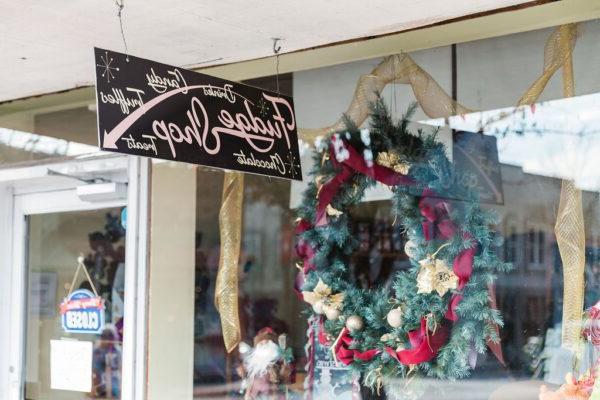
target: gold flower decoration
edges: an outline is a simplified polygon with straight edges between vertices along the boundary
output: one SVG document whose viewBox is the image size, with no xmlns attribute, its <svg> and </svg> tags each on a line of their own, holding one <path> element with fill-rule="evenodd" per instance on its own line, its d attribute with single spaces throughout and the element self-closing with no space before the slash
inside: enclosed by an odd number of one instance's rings
<svg viewBox="0 0 600 400">
<path fill-rule="evenodd" d="M 325 305 L 335 309 L 340 310 L 342 306 L 344 298 L 344 293 L 332 294 L 331 288 L 320 279 L 319 280 L 313 291 L 303 291 L 302 294 L 305 301 L 314 306 L 317 302 L 322 301 Z"/>
<path fill-rule="evenodd" d="M 326 211 L 327 215 L 336 217 L 341 215 L 344 213 L 341 211 L 336 209 L 332 206 L 329 204 L 328 206 L 327 204 Z"/>
<path fill-rule="evenodd" d="M 418 293 L 429 293 L 436 291 L 440 297 L 444 296 L 448 291 L 458 288 L 458 278 L 451 269 L 450 269 L 445 261 L 430 256 L 418 262 L 421 266 L 417 278 Z"/>
<path fill-rule="evenodd" d="M 376 163 L 380 165 L 391 169 L 398 173 L 403 175 L 407 175 L 411 165 L 405 162 L 401 161 L 400 157 L 397 153 L 391 152 L 380 152 L 377 156 Z"/>
</svg>

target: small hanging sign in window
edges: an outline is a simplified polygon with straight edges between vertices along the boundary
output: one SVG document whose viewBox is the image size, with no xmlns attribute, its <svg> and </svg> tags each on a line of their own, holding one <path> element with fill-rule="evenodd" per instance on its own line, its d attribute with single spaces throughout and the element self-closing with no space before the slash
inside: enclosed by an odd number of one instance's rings
<svg viewBox="0 0 600 400">
<path fill-rule="evenodd" d="M 104 299 L 98 295 L 93 282 L 83 262 L 83 257 L 78 257 L 78 266 L 71 285 L 69 293 L 60 305 L 61 322 L 63 330 L 69 333 L 98 334 L 102 332 L 104 328 L 105 319 L 104 310 Z M 83 270 L 86 277 L 92 287 L 93 293 L 86 289 L 73 290 L 74 285 L 80 270 Z"/>
</svg>

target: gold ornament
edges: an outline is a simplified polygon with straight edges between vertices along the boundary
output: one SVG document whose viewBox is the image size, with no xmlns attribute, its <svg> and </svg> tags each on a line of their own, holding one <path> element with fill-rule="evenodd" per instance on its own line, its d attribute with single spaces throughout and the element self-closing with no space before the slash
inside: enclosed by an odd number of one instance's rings
<svg viewBox="0 0 600 400">
<path fill-rule="evenodd" d="M 449 290 L 456 289 L 458 285 L 458 278 L 444 260 L 437 259 L 429 255 L 426 259 L 419 261 L 421 267 L 417 277 L 417 281 L 418 293 L 429 293 L 436 291 L 439 296 L 444 296 Z"/>
<path fill-rule="evenodd" d="M 338 320 L 340 316 L 340 311 L 337 309 L 327 305 L 326 304 L 323 308 L 323 312 L 329 321 L 330 320 Z"/>
<path fill-rule="evenodd" d="M 302 293 L 304 301 L 312 305 L 314 310 L 318 314 L 322 314 L 328 308 L 337 310 L 341 310 L 344 298 L 344 293 L 332 294 L 331 288 L 320 279 L 312 292 L 304 291 Z"/>
<path fill-rule="evenodd" d="M 410 168 L 410 163 L 402 162 L 398 154 L 394 152 L 380 152 L 377 157 L 376 163 L 380 165 L 391 169 L 398 173 L 403 175 L 407 175 Z"/>
<path fill-rule="evenodd" d="M 389 311 L 386 317 L 388 324 L 394 328 L 397 328 L 401 326 L 402 322 L 402 316 L 403 314 L 400 306 Z"/>
<path fill-rule="evenodd" d="M 327 204 L 326 211 L 327 215 L 336 217 L 342 215 L 343 213 L 343 212 L 336 209 L 332 206 L 329 204 L 328 206 Z"/>
<path fill-rule="evenodd" d="M 345 327 L 351 332 L 359 331 L 363 328 L 364 324 L 363 320 L 360 316 L 356 315 L 352 315 L 346 320 Z"/>
</svg>

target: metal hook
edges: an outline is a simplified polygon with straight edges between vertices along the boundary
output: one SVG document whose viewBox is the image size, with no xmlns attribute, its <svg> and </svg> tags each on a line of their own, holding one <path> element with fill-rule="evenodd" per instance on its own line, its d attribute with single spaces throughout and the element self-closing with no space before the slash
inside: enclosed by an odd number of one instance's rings
<svg viewBox="0 0 600 400">
<path fill-rule="evenodd" d="M 273 42 L 273 50 L 274 54 L 278 54 L 281 50 L 282 47 L 281 46 L 277 46 L 277 43 L 281 40 L 283 40 L 280 38 L 272 38 Z"/>
</svg>

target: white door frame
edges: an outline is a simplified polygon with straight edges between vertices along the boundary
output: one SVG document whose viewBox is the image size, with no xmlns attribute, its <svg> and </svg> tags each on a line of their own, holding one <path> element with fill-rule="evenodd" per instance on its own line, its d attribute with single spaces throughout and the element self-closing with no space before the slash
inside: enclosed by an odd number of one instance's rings
<svg viewBox="0 0 600 400">
<path fill-rule="evenodd" d="M 122 370 L 122 399 L 142 400 L 145 396 L 146 362 L 147 236 L 148 218 L 149 160 L 136 157 L 107 155 L 103 154 L 69 161 L 36 164 L 26 167 L 0 169 L 0 255 L 0 319 L 0 398 L 11 400 L 21 400 L 25 373 L 24 369 L 25 321 L 26 316 L 25 253 L 26 215 L 66 211 L 86 210 L 127 205 L 126 258 L 124 332 Z M 49 169 L 64 174 L 82 178 L 101 177 L 117 182 L 128 182 L 127 199 L 96 202 L 80 201 L 75 188 L 86 184 L 76 179 L 47 173 Z"/>
</svg>

